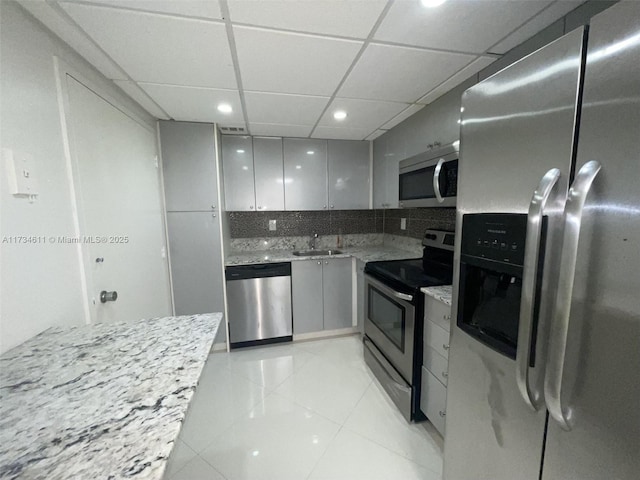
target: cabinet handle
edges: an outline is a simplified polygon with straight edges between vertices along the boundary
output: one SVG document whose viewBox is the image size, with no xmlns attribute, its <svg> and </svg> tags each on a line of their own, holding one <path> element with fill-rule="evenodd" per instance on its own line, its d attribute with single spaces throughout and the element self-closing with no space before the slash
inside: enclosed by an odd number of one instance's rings
<svg viewBox="0 0 640 480">
<path fill-rule="evenodd" d="M 323 205 L 323 209 L 326 209 L 328 207 L 325 205 Z"/>
<path fill-rule="evenodd" d="M 448 373 L 446 372 L 442 372 L 442 376 L 445 378 L 448 378 Z"/>
<path fill-rule="evenodd" d="M 446 416 L 446 412 L 444 411 L 439 411 L 439 415 L 444 418 Z"/>
<path fill-rule="evenodd" d="M 330 263 L 327 261 L 325 261 L 325 265 L 328 265 Z"/>
<path fill-rule="evenodd" d="M 254 208 L 254 206 L 252 205 L 249 207 L 252 211 Z"/>
<path fill-rule="evenodd" d="M 443 314 L 443 319 L 447 321 L 449 321 L 451 319 L 451 315 L 449 314 L 445 314 L 444 316 Z"/>
<path fill-rule="evenodd" d="M 257 209 L 260 210 L 264 207 L 261 206 L 258 206 Z"/>
<path fill-rule="evenodd" d="M 215 205 L 211 205 L 211 209 L 214 210 L 216 209 L 216 206 Z"/>
<path fill-rule="evenodd" d="M 216 218 L 216 214 L 214 212 L 212 215 L 212 218 Z"/>
<path fill-rule="evenodd" d="M 442 346 L 444 350 L 448 350 L 450 347 L 450 345 L 448 344 L 443 344 Z"/>
<path fill-rule="evenodd" d="M 333 209 L 334 207 L 334 205 L 330 205 L 330 208 Z"/>
<path fill-rule="evenodd" d="M 317 264 L 320 265 L 323 263 L 321 261 L 317 261 Z"/>
</svg>

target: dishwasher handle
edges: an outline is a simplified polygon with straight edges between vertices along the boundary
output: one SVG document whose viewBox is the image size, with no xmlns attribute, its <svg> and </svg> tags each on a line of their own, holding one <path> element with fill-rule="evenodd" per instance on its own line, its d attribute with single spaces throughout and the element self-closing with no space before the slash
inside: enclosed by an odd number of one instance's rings
<svg viewBox="0 0 640 480">
<path fill-rule="evenodd" d="M 290 262 L 283 262 L 281 263 L 274 263 L 258 264 L 231 266 L 227 266 L 225 270 L 225 276 L 227 281 L 243 280 L 255 278 L 262 278 L 286 276 L 291 276 L 291 266 Z"/>
</svg>

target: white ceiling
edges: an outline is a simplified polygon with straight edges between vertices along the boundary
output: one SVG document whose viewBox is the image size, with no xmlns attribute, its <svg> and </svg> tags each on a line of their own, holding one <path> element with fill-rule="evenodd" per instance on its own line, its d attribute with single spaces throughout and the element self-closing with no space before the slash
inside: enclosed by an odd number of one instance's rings
<svg viewBox="0 0 640 480">
<path fill-rule="evenodd" d="M 23 2 L 24 7 L 62 38 L 155 117 L 189 121 L 216 122 L 223 126 L 242 126 L 255 135 L 371 140 L 377 137 L 479 71 L 509 50 L 583 3 L 576 0 L 450 0 L 436 8 L 424 8 L 418 0 L 48 0 L 44 2 Z M 230 104 L 234 110 L 226 115 L 217 110 L 218 103 Z M 332 115 L 338 108 L 347 112 L 346 120 L 336 121 Z"/>
</svg>

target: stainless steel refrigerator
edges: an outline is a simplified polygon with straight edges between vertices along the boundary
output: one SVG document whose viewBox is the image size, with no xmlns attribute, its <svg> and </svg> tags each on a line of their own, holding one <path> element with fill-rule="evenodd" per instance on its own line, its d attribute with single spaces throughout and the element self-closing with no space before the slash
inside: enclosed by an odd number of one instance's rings
<svg viewBox="0 0 640 480">
<path fill-rule="evenodd" d="M 592 19 L 589 26 L 574 31 L 466 91 L 463 97 L 452 325 L 446 418 L 444 476 L 445 480 L 636 480 L 640 474 L 640 2 L 626 1 L 614 5 Z"/>
</svg>

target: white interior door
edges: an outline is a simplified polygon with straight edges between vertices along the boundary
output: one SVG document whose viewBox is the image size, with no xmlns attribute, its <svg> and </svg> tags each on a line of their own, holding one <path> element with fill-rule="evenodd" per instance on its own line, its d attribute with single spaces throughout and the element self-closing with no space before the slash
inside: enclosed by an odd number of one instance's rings
<svg viewBox="0 0 640 480">
<path fill-rule="evenodd" d="M 139 123 L 67 74 L 70 144 L 74 161 L 73 170 L 78 208 L 80 237 L 86 278 L 89 309 L 92 322 L 126 321 L 171 314 L 171 301 L 160 186 L 155 132 Z M 117 291 L 117 300 L 101 303 L 102 291 Z"/>
</svg>

